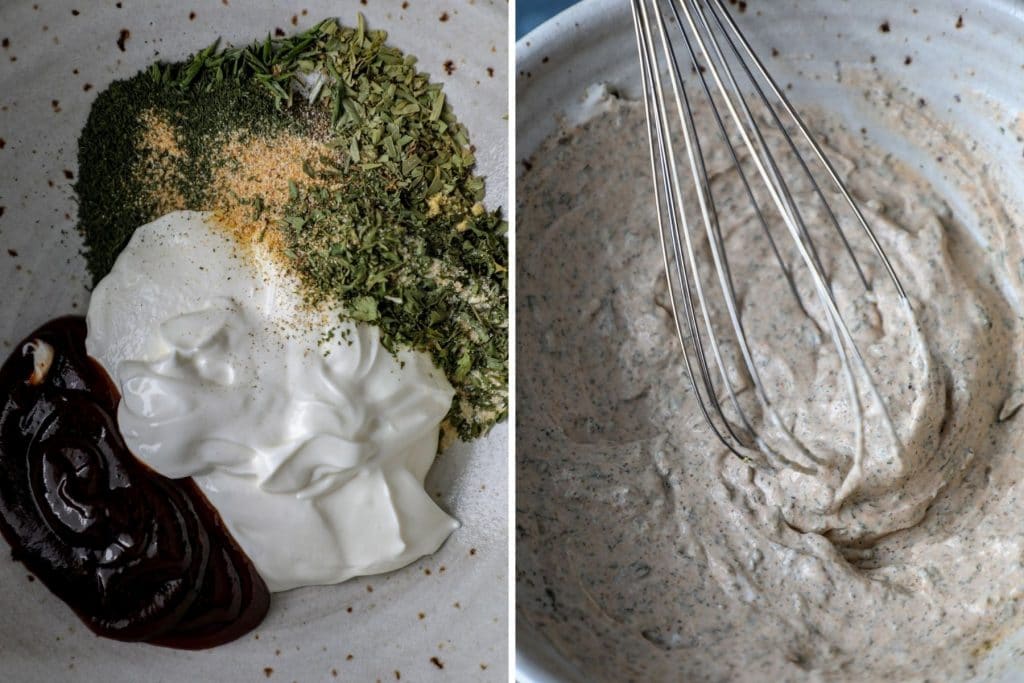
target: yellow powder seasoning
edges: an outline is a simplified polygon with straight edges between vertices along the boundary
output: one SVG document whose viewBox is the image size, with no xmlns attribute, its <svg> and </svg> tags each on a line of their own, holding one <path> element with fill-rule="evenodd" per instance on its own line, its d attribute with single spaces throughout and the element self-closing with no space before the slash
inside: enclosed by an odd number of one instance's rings
<svg viewBox="0 0 1024 683">
<path fill-rule="evenodd" d="M 148 110 L 141 115 L 140 120 L 142 127 L 137 143 L 141 161 L 134 169 L 135 180 L 142 187 L 147 189 L 146 196 L 153 204 L 153 210 L 159 215 L 186 208 L 187 203 L 181 189 L 186 182 L 183 163 L 187 157 L 179 144 L 177 130 L 164 116 L 153 110 Z"/>
</svg>

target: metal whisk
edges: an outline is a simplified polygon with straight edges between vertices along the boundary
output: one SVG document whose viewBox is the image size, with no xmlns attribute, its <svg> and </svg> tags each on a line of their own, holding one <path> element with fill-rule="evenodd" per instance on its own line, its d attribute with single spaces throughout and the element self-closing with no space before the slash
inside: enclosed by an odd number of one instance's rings
<svg viewBox="0 0 1024 683">
<path fill-rule="evenodd" d="M 643 82 L 658 219 L 671 307 L 689 378 L 703 415 L 715 435 L 735 454 L 813 473 L 818 459 L 799 444 L 783 425 L 762 382 L 740 313 L 706 161 L 709 135 L 702 139 L 693 117 L 697 97 L 709 104 L 716 134 L 710 144 L 724 145 L 789 288 L 805 312 L 791 268 L 786 265 L 765 216 L 776 211 L 796 247 L 801 265 L 807 269 L 837 355 L 857 420 L 856 451 L 843 489 L 857 485 L 864 449 L 862 390 L 885 408 L 836 302 L 830 282 L 792 186 L 798 181 L 811 189 L 866 289 L 871 287 L 836 214 L 841 209 L 852 213 L 903 301 L 908 301 L 897 274 L 856 202 L 823 151 L 731 17 L 723 0 L 631 0 Z M 739 402 L 723 352 L 723 337 L 734 340 L 761 409 L 763 423 L 787 436 L 801 460 L 785 456 L 766 443 Z M 782 149 L 797 162 L 802 178 L 785 178 L 765 138 L 766 125 L 781 133 Z M 704 231 L 712 265 L 701 268 L 693 245 Z M 821 185 L 832 183 L 846 207 L 831 207 Z M 697 207 L 684 206 L 683 182 L 695 182 Z M 712 306 L 727 313 L 729 325 L 717 330 L 712 322 Z M 768 199 L 759 201 L 751 183 L 759 182 Z M 706 286 L 705 277 L 718 286 Z"/>
</svg>

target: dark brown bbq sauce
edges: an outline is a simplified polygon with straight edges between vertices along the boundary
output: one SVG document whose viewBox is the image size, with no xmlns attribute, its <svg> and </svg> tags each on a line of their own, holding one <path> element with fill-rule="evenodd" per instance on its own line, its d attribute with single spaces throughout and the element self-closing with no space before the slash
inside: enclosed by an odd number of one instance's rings
<svg viewBox="0 0 1024 683">
<path fill-rule="evenodd" d="M 148 468 L 130 453 L 116 426 L 119 393 L 104 369 L 85 353 L 85 318 L 65 317 L 46 323 L 18 346 L 0 369 L 0 390 L 4 396 L 0 413 L 0 531 L 13 548 L 12 557 L 22 562 L 99 636 L 184 649 L 204 649 L 234 640 L 259 625 L 269 608 L 268 588 L 191 479 L 171 480 Z"/>
</svg>

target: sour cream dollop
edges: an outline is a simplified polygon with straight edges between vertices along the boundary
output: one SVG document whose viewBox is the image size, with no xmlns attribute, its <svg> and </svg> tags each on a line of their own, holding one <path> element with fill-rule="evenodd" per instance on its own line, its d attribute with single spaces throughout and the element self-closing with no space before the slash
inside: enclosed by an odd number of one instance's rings
<svg viewBox="0 0 1024 683">
<path fill-rule="evenodd" d="M 240 246 L 205 213 L 176 211 L 138 229 L 108 275 L 96 287 L 89 305 L 87 351 L 105 367 L 123 393 L 117 421 L 131 452 L 159 473 L 171 477 L 193 476 L 272 591 L 344 581 L 352 577 L 394 570 L 436 550 L 458 525 L 424 492 L 423 481 L 436 453 L 440 423 L 449 409 L 454 390 L 426 354 L 405 350 L 393 355 L 382 346 L 377 327 L 338 322 L 336 312 L 305 308 L 297 280 L 261 246 Z"/>
</svg>

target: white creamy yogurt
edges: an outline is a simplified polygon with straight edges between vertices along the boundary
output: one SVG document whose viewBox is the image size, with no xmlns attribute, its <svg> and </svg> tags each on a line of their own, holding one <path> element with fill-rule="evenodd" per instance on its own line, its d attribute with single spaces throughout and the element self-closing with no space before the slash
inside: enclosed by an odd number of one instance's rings
<svg viewBox="0 0 1024 683">
<path fill-rule="evenodd" d="M 422 484 L 436 452 L 440 422 L 449 409 L 454 390 L 426 354 L 406 350 L 392 356 L 382 345 L 377 327 L 338 323 L 334 313 L 304 310 L 297 280 L 261 250 L 241 247 L 203 212 L 174 212 L 138 229 L 108 275 L 96 287 L 89 305 L 87 351 L 106 368 L 123 394 L 117 421 L 131 451 L 154 470 L 168 477 L 193 477 L 273 591 L 343 581 L 355 576 L 391 571 L 437 549 L 458 524 L 427 496 Z"/>
</svg>

